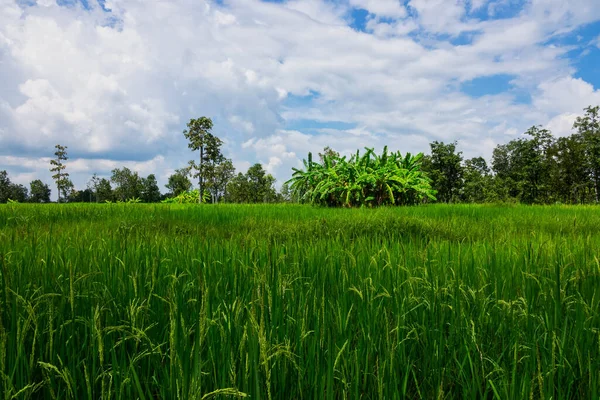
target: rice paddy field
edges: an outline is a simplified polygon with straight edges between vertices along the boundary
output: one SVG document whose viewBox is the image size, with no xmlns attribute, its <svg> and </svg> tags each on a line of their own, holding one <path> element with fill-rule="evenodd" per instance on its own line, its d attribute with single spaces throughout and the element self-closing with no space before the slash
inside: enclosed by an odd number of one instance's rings
<svg viewBox="0 0 600 400">
<path fill-rule="evenodd" d="M 86 205 L 37 205 L 13 204 L 0 206 L 0 393 L 3 399 L 193 399 L 224 398 L 281 399 L 595 399 L 600 398 L 600 207 L 554 207 L 439 205 L 404 208 L 360 209 L 325 209 L 299 205 L 215 206 L 118 204 Z"/>
</svg>

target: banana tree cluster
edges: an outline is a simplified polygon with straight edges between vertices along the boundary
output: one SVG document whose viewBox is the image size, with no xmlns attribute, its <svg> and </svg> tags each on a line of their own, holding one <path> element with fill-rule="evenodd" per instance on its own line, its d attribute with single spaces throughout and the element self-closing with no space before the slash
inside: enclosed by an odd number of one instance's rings
<svg viewBox="0 0 600 400">
<path fill-rule="evenodd" d="M 174 197 L 163 200 L 162 203 L 175 204 L 187 204 L 198 203 L 199 195 L 199 189 L 195 189 L 190 191 L 184 192 Z M 202 196 L 202 203 L 206 203 L 211 200 L 211 196 L 207 189 L 205 190 Z"/>
<path fill-rule="evenodd" d="M 352 207 L 361 206 L 412 205 L 420 203 L 427 199 L 435 200 L 436 191 L 432 189 L 429 179 L 421 169 L 422 152 L 414 156 L 408 153 L 403 157 L 400 152 L 389 152 L 386 145 L 381 155 L 377 155 L 372 148 L 365 148 L 366 152 L 362 156 L 358 150 L 349 160 L 346 156 L 341 157 L 336 154 L 324 154 L 321 163 L 313 161 L 311 152 L 308 156 L 308 160 L 304 160 L 304 169 L 295 169 L 292 178 L 287 183 L 299 199 L 303 202 L 334 207 L 339 206 Z"/>
</svg>

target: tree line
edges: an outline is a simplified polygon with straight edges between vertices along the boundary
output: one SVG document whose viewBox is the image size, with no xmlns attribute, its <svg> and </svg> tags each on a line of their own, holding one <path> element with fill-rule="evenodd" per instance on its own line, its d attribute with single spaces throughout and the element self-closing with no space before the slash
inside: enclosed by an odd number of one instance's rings
<svg viewBox="0 0 600 400">
<path fill-rule="evenodd" d="M 166 185 L 167 193 L 161 193 L 155 174 L 151 174 L 145 177 L 127 167 L 112 169 L 110 177 L 99 177 L 96 173 L 90 178 L 85 189 L 76 190 L 67 170 L 68 147 L 60 144 L 55 146 L 54 158 L 50 162 L 50 169 L 57 193 L 58 202 L 137 202 L 154 203 L 168 200 L 190 193 L 193 187 L 192 180 L 198 179 L 197 201 L 217 203 L 218 202 L 243 203 L 282 202 L 290 199 L 285 185 L 279 193 L 275 188 L 275 178 L 265 170 L 260 163 L 254 164 L 244 173 L 236 172 L 231 159 L 226 158 L 222 153 L 223 141 L 211 133 L 213 124 L 210 118 L 191 119 L 183 133 L 188 140 L 190 149 L 199 152 L 199 159 L 190 161 L 170 175 Z M 29 189 L 22 185 L 11 182 L 6 171 L 0 171 L 0 204 L 10 201 L 44 203 L 50 202 L 51 190 L 49 185 L 39 180 L 32 181 Z"/>
<path fill-rule="evenodd" d="M 552 203 L 581 204 L 600 202 L 600 107 L 589 106 L 575 122 L 572 135 L 555 138 L 549 130 L 536 126 L 529 128 L 523 136 L 495 147 L 490 164 L 482 157 L 464 159 L 457 143 L 431 142 L 429 155 L 402 156 L 397 152 L 388 152 L 387 147 L 380 156 L 370 149 L 347 158 L 326 146 L 317 163 L 310 154 L 304 170 L 295 168 L 293 178 L 276 191 L 274 177 L 266 172 L 261 164 L 254 164 L 244 173 L 235 171 L 232 161 L 222 154 L 222 140 L 212 134 L 213 121 L 206 117 L 191 119 L 183 133 L 191 150 L 198 152 L 198 157 L 175 171 L 168 179 L 165 193 L 161 192 L 154 174 L 144 177 L 126 167 L 112 169 L 110 177 L 92 176 L 85 189 L 76 190 L 66 169 L 67 146 L 56 145 L 50 168 L 60 202 L 159 202 L 189 194 L 194 186 L 191 180 L 197 180 L 197 201 L 238 203 L 307 202 L 332 206 L 411 204 L 434 201 L 452 203 L 518 202 L 528 204 L 548 204 Z M 6 171 L 0 171 L 0 204 L 8 201 L 50 203 L 51 187 L 37 178 L 28 187 L 11 182 Z"/>
<path fill-rule="evenodd" d="M 572 135 L 555 138 L 550 131 L 539 126 L 534 126 L 525 131 L 525 137 L 518 138 L 497 146 L 493 151 L 491 166 L 481 156 L 465 160 L 457 147 L 457 143 L 434 142 L 430 144 L 431 152 L 423 159 L 423 169 L 432 180 L 432 186 L 437 192 L 437 199 L 441 202 L 463 202 L 474 203 L 497 202 L 517 202 L 527 204 L 584 204 L 600 202 L 600 106 L 584 108 L 584 115 L 575 118 Z"/>
</svg>

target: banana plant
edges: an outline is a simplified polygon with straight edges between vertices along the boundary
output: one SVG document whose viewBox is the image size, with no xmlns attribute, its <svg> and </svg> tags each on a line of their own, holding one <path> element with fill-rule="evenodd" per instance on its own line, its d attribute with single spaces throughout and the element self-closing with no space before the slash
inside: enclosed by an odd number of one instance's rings
<svg viewBox="0 0 600 400">
<path fill-rule="evenodd" d="M 421 170 L 422 154 L 412 155 L 408 153 L 404 156 L 399 152 L 389 152 L 386 146 L 380 156 L 371 148 L 365 148 L 365 153 L 361 155 L 359 150 L 349 159 L 335 155 L 325 154 L 321 163 L 313 162 L 312 153 L 308 154 L 308 160 L 303 160 L 304 169 L 295 169 L 291 179 L 286 182 L 302 202 L 334 207 L 378 206 L 389 205 L 412 205 L 428 200 L 435 201 L 435 192 L 431 187 L 430 180 Z"/>
</svg>

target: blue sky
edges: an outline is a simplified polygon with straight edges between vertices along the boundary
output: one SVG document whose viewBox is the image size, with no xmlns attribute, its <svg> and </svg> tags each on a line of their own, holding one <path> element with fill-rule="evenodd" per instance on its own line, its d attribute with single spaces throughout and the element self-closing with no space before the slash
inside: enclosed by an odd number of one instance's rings
<svg viewBox="0 0 600 400">
<path fill-rule="evenodd" d="M 600 8 L 595 0 L 336 0 L 169 0 L 0 0 L 0 170 L 7 169 L 13 181 L 25 184 L 38 177 L 50 183 L 48 163 L 57 142 L 69 146 L 68 168 L 77 187 L 83 188 L 93 173 L 108 177 L 112 168 L 127 166 L 145 175 L 155 173 L 163 185 L 169 174 L 192 158 L 181 132 L 189 119 L 208 115 L 215 123 L 214 132 L 226 142 L 224 150 L 240 171 L 259 161 L 282 183 L 310 152 L 317 152 L 327 145 L 345 154 L 365 146 L 426 153 L 432 140 L 456 141 L 466 157 L 484 155 L 488 160 L 495 145 L 514 139 L 532 125 L 542 124 L 558 136 L 570 134 L 573 121 L 587 105 L 600 104 Z"/>
</svg>

